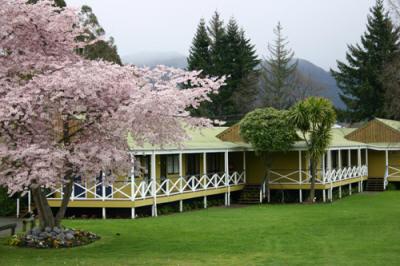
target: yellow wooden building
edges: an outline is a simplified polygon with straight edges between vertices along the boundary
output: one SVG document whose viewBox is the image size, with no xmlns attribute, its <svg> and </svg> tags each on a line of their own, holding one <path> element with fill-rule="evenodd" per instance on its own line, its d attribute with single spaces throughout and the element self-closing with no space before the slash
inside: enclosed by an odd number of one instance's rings
<svg viewBox="0 0 400 266">
<path fill-rule="evenodd" d="M 183 199 L 203 198 L 205 209 L 207 205 L 207 196 L 216 195 L 224 195 L 226 207 L 230 205 L 232 192 L 249 190 L 256 194 L 258 202 L 269 201 L 268 191 L 281 190 L 288 190 L 298 194 L 298 199 L 301 203 L 310 186 L 309 161 L 304 141 L 297 141 L 289 152 L 272 154 L 272 167 L 271 176 L 266 185 L 265 177 L 265 157 L 254 152 L 251 146 L 243 141 L 239 133 L 239 124 L 231 127 L 217 127 L 204 129 L 200 132 L 189 132 L 191 139 L 178 148 L 170 146 L 159 148 L 149 146 L 137 147 L 130 141 L 130 153 L 135 159 L 131 173 L 110 185 L 103 183 L 100 177 L 90 183 L 82 183 L 77 180 L 69 207 L 76 208 L 101 208 L 104 219 L 108 208 L 130 208 L 131 217 L 135 219 L 135 207 L 151 206 L 153 216 L 157 216 L 157 205 L 169 202 L 179 202 L 181 212 Z M 400 122 L 391 120 L 375 119 L 358 128 L 332 128 L 333 139 L 318 169 L 317 183 L 316 188 L 319 192 L 323 201 L 333 200 L 333 190 L 341 197 L 343 186 L 351 193 L 355 187 L 361 193 L 364 189 L 375 190 L 384 190 L 389 182 L 400 182 Z M 51 207 L 60 206 L 61 189 L 49 192 L 48 197 Z"/>
</svg>

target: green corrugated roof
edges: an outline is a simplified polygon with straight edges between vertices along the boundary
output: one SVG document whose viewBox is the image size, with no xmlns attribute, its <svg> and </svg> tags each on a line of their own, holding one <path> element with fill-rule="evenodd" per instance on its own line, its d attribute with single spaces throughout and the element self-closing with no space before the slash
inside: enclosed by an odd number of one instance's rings
<svg viewBox="0 0 400 266">
<path fill-rule="evenodd" d="M 376 118 L 376 120 L 377 120 L 394 129 L 398 131 L 400 131 L 400 121 L 391 120 L 387 119 Z"/>
<path fill-rule="evenodd" d="M 189 140 L 183 143 L 183 150 L 210 150 L 233 149 L 242 149 L 251 148 L 250 144 L 242 142 L 234 142 L 223 141 L 216 136 L 221 133 L 229 127 L 213 127 L 211 128 L 207 128 L 200 130 L 188 130 Z M 370 144 L 349 140 L 344 137 L 357 129 L 358 128 L 332 128 L 332 140 L 330 146 L 332 148 L 357 147 L 386 148 L 400 148 L 400 143 L 368 143 Z M 146 143 L 143 147 L 135 146 L 132 138 L 128 137 L 128 144 L 131 150 L 144 151 L 160 150 L 160 147 L 154 147 Z M 400 121 L 397 121 L 377 118 L 377 120 L 394 129 L 400 131 Z M 306 145 L 305 141 L 298 141 L 293 144 L 293 149 L 305 149 Z M 168 145 L 163 147 L 163 150 L 181 150 L 176 146 Z"/>
<path fill-rule="evenodd" d="M 355 128 L 333 128 L 331 129 L 332 139 L 330 145 L 330 147 L 340 148 L 341 147 L 350 147 L 361 146 L 365 146 L 365 144 L 360 142 L 352 141 L 345 138 L 345 136 L 357 129 Z M 294 148 L 306 148 L 306 144 L 305 141 L 298 141 L 294 143 Z M 301 136 L 300 133 L 299 136 Z"/>
<path fill-rule="evenodd" d="M 227 149 L 242 148 L 251 147 L 247 144 L 243 143 L 235 143 L 223 141 L 216 137 L 219 134 L 229 127 L 213 127 L 211 128 L 206 128 L 199 130 L 188 130 L 188 134 L 190 137 L 190 139 L 182 144 L 184 150 L 195 150 L 220 149 Z M 141 150 L 139 151 L 159 150 L 161 147 L 154 147 L 150 144 L 146 144 L 142 147 L 138 146 L 135 146 L 133 139 L 130 137 L 128 137 L 128 145 L 131 150 Z M 163 150 L 175 150 L 180 149 L 176 146 L 167 145 L 163 147 Z"/>
</svg>

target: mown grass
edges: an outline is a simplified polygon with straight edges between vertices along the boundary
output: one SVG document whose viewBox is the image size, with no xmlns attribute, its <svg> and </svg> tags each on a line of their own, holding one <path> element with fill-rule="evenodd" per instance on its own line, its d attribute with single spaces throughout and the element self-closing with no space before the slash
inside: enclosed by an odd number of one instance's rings
<svg viewBox="0 0 400 266">
<path fill-rule="evenodd" d="M 266 205 L 237 208 L 216 208 L 158 217 L 133 220 L 66 220 L 65 225 L 96 232 L 102 236 L 101 240 L 87 246 L 69 249 L 53 250 L 37 250 L 11 247 L 0 244 L 0 265 L 267 265 L 396 265 L 400 264 L 400 192 L 391 191 L 382 193 L 371 194 L 365 193 L 351 196 L 331 204 L 305 205 Z"/>
</svg>

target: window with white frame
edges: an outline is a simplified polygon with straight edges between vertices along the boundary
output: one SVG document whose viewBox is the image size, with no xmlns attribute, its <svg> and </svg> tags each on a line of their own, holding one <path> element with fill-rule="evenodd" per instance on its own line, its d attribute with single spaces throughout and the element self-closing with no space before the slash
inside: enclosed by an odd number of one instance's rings
<svg viewBox="0 0 400 266">
<path fill-rule="evenodd" d="M 179 155 L 168 155 L 167 158 L 167 174 L 178 174 L 179 172 Z"/>
</svg>

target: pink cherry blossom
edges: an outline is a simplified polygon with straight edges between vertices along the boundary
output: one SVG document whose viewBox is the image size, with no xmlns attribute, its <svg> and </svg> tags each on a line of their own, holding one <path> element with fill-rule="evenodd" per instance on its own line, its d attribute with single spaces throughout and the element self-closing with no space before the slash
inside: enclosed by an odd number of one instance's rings
<svg viewBox="0 0 400 266">
<path fill-rule="evenodd" d="M 209 101 L 209 94 L 218 92 L 219 87 L 223 85 L 224 79 L 198 77 L 201 72 L 192 72 L 161 66 L 151 69 L 132 66 L 120 66 L 100 61 L 91 61 L 83 59 L 75 53 L 76 48 L 84 45 L 76 41 L 76 37 L 83 33 L 76 10 L 68 8 L 60 9 L 52 6 L 50 1 L 40 1 L 36 5 L 26 4 L 26 0 L 1 0 L 0 23 L 0 185 L 7 187 L 11 194 L 29 188 L 33 184 L 48 188 L 54 188 L 64 184 L 67 173 L 85 178 L 93 177 L 101 170 L 112 170 L 111 181 L 115 174 L 128 174 L 131 162 L 128 155 L 127 138 L 129 133 L 138 145 L 149 143 L 154 145 L 179 144 L 188 137 L 186 127 L 207 127 L 211 123 L 208 119 L 190 117 L 188 108 L 198 108 L 201 101 Z"/>
</svg>

